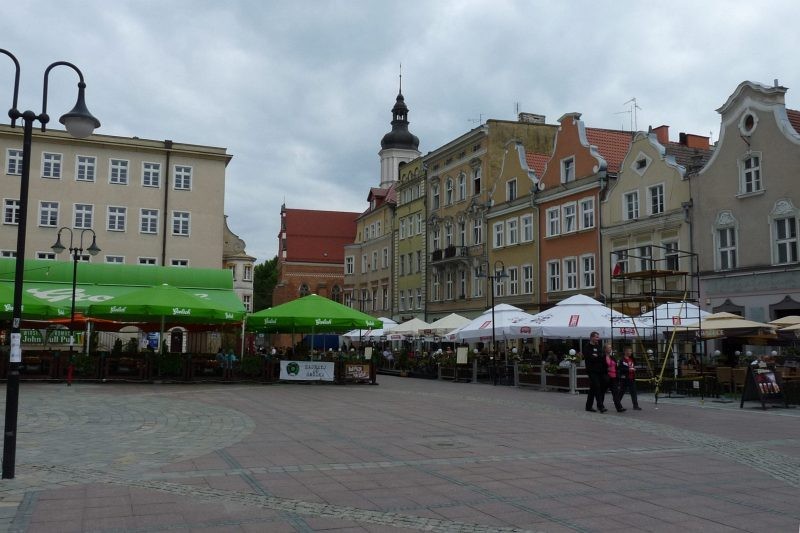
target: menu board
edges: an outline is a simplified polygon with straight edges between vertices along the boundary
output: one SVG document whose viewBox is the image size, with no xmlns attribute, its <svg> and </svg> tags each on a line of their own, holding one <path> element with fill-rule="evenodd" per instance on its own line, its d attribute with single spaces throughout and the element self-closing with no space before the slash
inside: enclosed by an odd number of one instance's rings
<svg viewBox="0 0 800 533">
<path fill-rule="evenodd" d="M 763 409 L 766 409 L 766 401 L 772 402 L 779 401 L 788 407 L 783 391 L 782 383 L 773 370 L 768 367 L 760 365 L 750 365 L 748 368 L 741 400 L 739 408 L 743 408 L 745 400 L 760 401 Z"/>
</svg>

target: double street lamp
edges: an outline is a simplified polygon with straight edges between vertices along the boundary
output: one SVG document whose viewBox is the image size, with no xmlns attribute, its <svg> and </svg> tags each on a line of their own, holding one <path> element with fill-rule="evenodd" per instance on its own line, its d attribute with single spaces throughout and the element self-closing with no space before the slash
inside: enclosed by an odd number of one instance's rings
<svg viewBox="0 0 800 533">
<path fill-rule="evenodd" d="M 22 291 L 24 278 L 24 263 L 26 228 L 33 124 L 37 120 L 41 125 L 41 132 L 46 131 L 46 125 L 50 119 L 46 112 L 49 74 L 55 66 L 66 66 L 72 68 L 79 76 L 77 103 L 72 110 L 62 116 L 59 120 L 70 134 L 77 138 L 87 137 L 101 124 L 87 109 L 84 97 L 86 85 L 81 71 L 73 64 L 62 61 L 55 62 L 48 66 L 44 72 L 42 110 L 40 114 L 27 110 L 21 113 L 17 108 L 19 89 L 20 66 L 16 57 L 11 52 L 0 48 L 0 53 L 9 57 L 15 65 L 15 77 L 13 93 L 12 106 L 8 113 L 12 128 L 16 126 L 16 121 L 21 118 L 23 125 L 23 147 L 18 207 L 18 222 L 12 324 L 10 339 L 10 351 L 7 384 L 2 469 L 2 479 L 11 479 L 15 477 L 15 464 L 19 387 L 19 367 L 22 359 L 21 354 Z"/>
<path fill-rule="evenodd" d="M 491 351 L 493 360 L 496 355 L 496 341 L 495 318 L 495 296 L 497 280 L 503 279 L 509 277 L 502 260 L 497 260 L 494 264 L 494 274 L 490 274 L 487 272 L 482 272 L 477 276 L 487 278 L 490 282 L 489 286 L 492 323 L 492 344 Z M 488 262 L 486 264 L 488 268 Z"/>
</svg>

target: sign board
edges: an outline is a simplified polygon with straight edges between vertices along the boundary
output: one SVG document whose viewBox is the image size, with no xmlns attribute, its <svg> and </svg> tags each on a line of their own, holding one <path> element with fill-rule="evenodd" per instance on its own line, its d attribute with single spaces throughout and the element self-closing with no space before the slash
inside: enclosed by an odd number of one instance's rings
<svg viewBox="0 0 800 533">
<path fill-rule="evenodd" d="M 70 331 L 67 329 L 51 329 L 47 330 L 31 329 L 23 329 L 21 332 L 21 343 L 26 344 L 70 344 Z M 76 331 L 73 333 L 76 344 L 83 344 L 84 332 L 80 331 Z M 45 337 L 41 332 L 46 332 Z"/>
<path fill-rule="evenodd" d="M 288 361 L 282 360 L 280 363 L 280 380 L 315 381 L 334 381 L 334 362 Z"/>
<path fill-rule="evenodd" d="M 456 364 L 468 364 L 468 347 L 462 346 L 457 347 L 456 360 Z"/>
<path fill-rule="evenodd" d="M 763 409 L 766 409 L 766 401 L 774 402 L 778 401 L 788 406 L 786 399 L 784 395 L 783 388 L 780 378 L 775 374 L 773 370 L 765 366 L 757 365 L 749 365 L 747 371 L 744 388 L 741 399 L 740 408 L 743 408 L 745 400 L 760 401 Z"/>
<path fill-rule="evenodd" d="M 373 354 L 373 348 L 371 347 L 365 347 L 364 350 L 364 358 L 368 360 L 370 360 L 372 358 Z"/>
<path fill-rule="evenodd" d="M 345 365 L 345 376 L 347 379 L 360 380 L 370 380 L 370 364 L 349 364 L 349 363 Z"/>
</svg>

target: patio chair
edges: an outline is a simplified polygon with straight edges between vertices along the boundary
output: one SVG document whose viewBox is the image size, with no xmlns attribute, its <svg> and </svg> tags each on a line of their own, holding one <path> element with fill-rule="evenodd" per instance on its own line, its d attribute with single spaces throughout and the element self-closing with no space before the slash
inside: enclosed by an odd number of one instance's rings
<svg viewBox="0 0 800 533">
<path fill-rule="evenodd" d="M 745 384 L 745 380 L 747 371 L 747 367 L 742 367 L 738 368 L 732 368 L 733 384 L 734 392 L 737 393 L 741 390 L 743 392 Z"/>
<path fill-rule="evenodd" d="M 733 392 L 733 386 L 732 367 L 720 366 L 716 368 L 717 391 L 718 395 L 725 391 Z"/>
</svg>

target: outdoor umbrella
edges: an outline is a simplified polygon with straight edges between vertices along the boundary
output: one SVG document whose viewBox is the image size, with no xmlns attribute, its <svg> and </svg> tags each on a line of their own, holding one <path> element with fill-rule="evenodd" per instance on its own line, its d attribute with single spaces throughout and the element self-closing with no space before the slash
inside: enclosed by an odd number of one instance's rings
<svg viewBox="0 0 800 533">
<path fill-rule="evenodd" d="M 45 319 L 59 317 L 69 317 L 70 311 L 70 305 L 61 305 L 43 300 L 23 290 L 21 315 L 24 320 Z M 13 316 L 14 283 L 0 283 L 0 284 L 0 319 L 9 319 Z"/>
<path fill-rule="evenodd" d="M 542 337 L 567 339 L 588 338 L 593 331 L 597 331 L 602 338 L 639 336 L 640 332 L 631 318 L 624 314 L 614 310 L 586 295 L 575 295 L 561 301 L 551 308 L 541 312 L 511 326 L 512 334 L 523 337 Z"/>
<path fill-rule="evenodd" d="M 526 337 L 531 336 L 514 330 L 514 326 L 529 320 L 532 316 L 521 309 L 508 304 L 499 304 L 494 306 L 494 323 L 492 319 L 493 314 L 491 307 L 478 317 L 472 320 L 463 326 L 447 334 L 448 340 L 453 340 L 470 342 L 491 340 L 493 336 L 497 339 L 502 340 Z"/>
<path fill-rule="evenodd" d="M 398 324 L 393 320 L 386 317 L 379 317 L 378 320 L 382 322 L 384 327 L 382 328 L 363 330 L 365 329 L 354 329 L 342 335 L 345 338 L 352 340 L 360 340 L 358 339 L 367 340 L 377 340 L 382 336 L 386 335 L 386 327 Z"/>
<path fill-rule="evenodd" d="M 452 313 L 442 318 L 441 318 L 430 324 L 430 328 L 434 334 L 442 335 L 452 331 L 465 325 L 471 320 L 455 313 Z"/>
<path fill-rule="evenodd" d="M 769 324 L 782 328 L 786 329 L 787 326 L 791 326 L 800 324 L 800 316 L 794 315 L 790 315 L 773 320 L 769 322 Z"/>
<path fill-rule="evenodd" d="M 248 316 L 247 321 L 247 329 L 253 331 L 290 332 L 334 332 L 345 331 L 355 328 L 360 328 L 365 330 L 383 327 L 381 320 L 326 298 L 313 294 L 271 308 L 259 311 Z"/>
<path fill-rule="evenodd" d="M 753 331 L 766 330 L 767 333 L 773 333 L 776 328 L 774 324 L 765 323 L 748 320 L 740 316 L 730 313 L 722 312 L 707 315 L 698 322 L 696 321 L 677 328 L 677 330 L 692 331 L 701 329 L 705 338 L 728 336 L 737 336 L 741 335 L 745 336 Z"/>
<path fill-rule="evenodd" d="M 385 328 L 385 332 L 390 337 L 394 335 L 401 336 L 418 336 L 430 330 L 430 324 L 427 323 L 417 318 L 414 318 L 406 322 Z"/>
<path fill-rule="evenodd" d="M 668 302 L 660 305 L 648 312 L 634 318 L 637 328 L 648 329 L 655 327 L 658 334 L 673 328 L 687 323 L 696 322 L 710 314 L 689 302 L 684 301 L 680 302 Z"/>
</svg>

